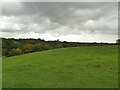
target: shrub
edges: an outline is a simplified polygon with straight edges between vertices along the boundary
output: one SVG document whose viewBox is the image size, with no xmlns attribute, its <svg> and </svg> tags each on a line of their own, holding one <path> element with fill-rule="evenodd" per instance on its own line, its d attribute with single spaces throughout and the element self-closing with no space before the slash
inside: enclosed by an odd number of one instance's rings
<svg viewBox="0 0 120 90">
<path fill-rule="evenodd" d="M 13 49 L 9 52 L 9 56 L 17 55 L 22 54 L 22 50 L 19 48 L 15 48 L 17 49 Z"/>
</svg>

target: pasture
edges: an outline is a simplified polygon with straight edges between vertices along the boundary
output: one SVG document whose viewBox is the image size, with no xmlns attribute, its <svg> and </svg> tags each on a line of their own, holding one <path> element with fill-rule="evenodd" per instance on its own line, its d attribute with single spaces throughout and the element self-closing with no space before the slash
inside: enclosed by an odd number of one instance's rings
<svg viewBox="0 0 120 90">
<path fill-rule="evenodd" d="M 4 58 L 2 62 L 3 64 L 3 88 L 117 88 L 118 86 L 118 46 L 112 45 L 108 46 L 87 46 L 79 47 L 63 48 L 38 52 L 21 55 L 5 58 Z"/>
</svg>

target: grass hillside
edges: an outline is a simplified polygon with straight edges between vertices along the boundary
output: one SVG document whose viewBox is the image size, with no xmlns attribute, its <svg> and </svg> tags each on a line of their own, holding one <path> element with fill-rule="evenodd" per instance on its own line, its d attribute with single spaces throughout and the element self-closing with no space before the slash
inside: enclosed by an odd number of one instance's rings
<svg viewBox="0 0 120 90">
<path fill-rule="evenodd" d="M 95 47 L 97 46 L 92 46 L 88 47 L 87 46 L 83 47 L 78 47 L 66 48 L 50 50 L 39 52 L 21 55 L 7 58 L 3 59 L 3 88 L 9 88 L 7 87 L 18 88 L 66 88 L 102 88 L 100 87 L 107 88 L 113 88 L 118 87 L 118 54 L 118 50 L 117 46 L 101 46 Z"/>
</svg>

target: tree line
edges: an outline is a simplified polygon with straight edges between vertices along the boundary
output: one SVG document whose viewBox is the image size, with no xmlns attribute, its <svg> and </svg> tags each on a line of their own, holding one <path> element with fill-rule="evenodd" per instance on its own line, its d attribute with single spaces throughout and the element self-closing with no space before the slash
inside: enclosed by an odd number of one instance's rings
<svg viewBox="0 0 120 90">
<path fill-rule="evenodd" d="M 34 52 L 38 51 L 49 50 L 59 48 L 73 47 L 86 46 L 97 46 L 106 45 L 110 45 L 110 43 L 95 43 L 97 42 L 88 43 L 72 42 L 61 41 L 57 40 L 53 41 L 46 41 L 42 39 L 31 39 L 33 38 L 26 39 L 22 39 L 6 38 L 2 38 L 2 56 L 8 56 L 6 57 L 11 56 L 13 56 L 22 54 Z"/>
</svg>

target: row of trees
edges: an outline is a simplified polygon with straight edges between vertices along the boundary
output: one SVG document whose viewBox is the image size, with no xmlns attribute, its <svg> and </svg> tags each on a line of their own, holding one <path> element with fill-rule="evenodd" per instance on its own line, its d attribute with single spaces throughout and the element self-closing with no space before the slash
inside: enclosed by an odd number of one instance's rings
<svg viewBox="0 0 120 90">
<path fill-rule="evenodd" d="M 19 55 L 21 54 L 33 52 L 46 50 L 60 48 L 65 47 L 69 47 L 84 46 L 92 46 L 105 45 L 109 45 L 109 43 L 87 43 L 71 42 L 65 42 L 67 41 L 62 42 L 58 40 L 52 41 L 47 41 L 40 39 L 12 39 L 14 38 L 8 39 L 2 38 L 2 56 L 10 56 Z"/>
<path fill-rule="evenodd" d="M 59 40 L 54 41 L 54 43 L 50 42 L 49 43 L 43 40 L 39 39 L 40 40 L 30 39 L 2 39 L 2 55 L 5 56 L 11 56 L 23 54 L 33 52 L 46 50 L 58 48 L 62 48 L 62 45 Z"/>
</svg>

